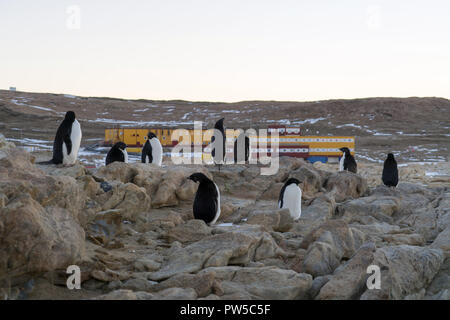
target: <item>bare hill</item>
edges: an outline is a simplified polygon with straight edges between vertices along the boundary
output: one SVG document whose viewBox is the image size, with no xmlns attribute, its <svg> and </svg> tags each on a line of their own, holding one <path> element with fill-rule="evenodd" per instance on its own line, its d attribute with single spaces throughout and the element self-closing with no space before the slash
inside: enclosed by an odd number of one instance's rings
<svg viewBox="0 0 450 320">
<path fill-rule="evenodd" d="M 75 111 L 83 129 L 83 145 L 87 145 L 103 140 L 105 128 L 118 126 L 149 127 L 192 127 L 194 120 L 203 121 L 207 127 L 212 127 L 215 121 L 224 116 L 226 126 L 236 128 L 263 128 L 271 124 L 301 125 L 305 135 L 356 135 L 356 146 L 358 160 L 379 161 L 383 160 L 387 152 L 399 153 L 397 157 L 400 161 L 448 161 L 449 156 L 450 118 L 450 101 L 442 98 L 372 98 L 348 100 L 334 100 L 303 102 L 275 101 L 245 101 L 234 103 L 207 102 L 136 100 L 129 100 L 110 98 L 84 97 L 60 94 L 16 92 L 0 90 L 0 132 L 17 144 L 37 148 L 50 147 L 57 127 L 65 112 L 69 110 Z"/>
</svg>

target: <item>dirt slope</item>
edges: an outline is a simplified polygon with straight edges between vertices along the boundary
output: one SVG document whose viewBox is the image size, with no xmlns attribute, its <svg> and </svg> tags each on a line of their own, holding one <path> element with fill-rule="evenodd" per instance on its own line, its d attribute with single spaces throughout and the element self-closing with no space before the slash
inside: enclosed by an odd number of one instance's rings
<svg viewBox="0 0 450 320">
<path fill-rule="evenodd" d="M 0 132 L 17 144 L 39 149 L 45 146 L 50 147 L 57 127 L 67 110 L 75 111 L 83 129 L 83 145 L 88 145 L 103 140 L 105 128 L 120 126 L 167 127 L 192 127 L 194 120 L 203 121 L 207 127 L 212 127 L 215 121 L 224 116 L 226 126 L 236 128 L 263 128 L 271 124 L 301 125 L 305 135 L 356 135 L 357 159 L 375 162 L 383 160 L 387 152 L 395 152 L 399 161 L 448 161 L 450 154 L 450 101 L 442 98 L 373 98 L 349 100 L 334 100 L 303 102 L 247 101 L 233 103 L 173 101 L 127 100 L 108 98 L 82 97 L 60 94 L 15 92 L 0 90 Z"/>
</svg>

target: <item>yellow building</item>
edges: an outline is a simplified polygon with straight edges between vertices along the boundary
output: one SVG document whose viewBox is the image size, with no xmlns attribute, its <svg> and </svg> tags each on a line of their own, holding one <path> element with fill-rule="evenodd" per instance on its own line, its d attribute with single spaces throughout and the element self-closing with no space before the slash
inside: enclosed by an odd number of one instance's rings
<svg viewBox="0 0 450 320">
<path fill-rule="evenodd" d="M 251 141 L 256 138 L 259 144 L 265 142 L 268 147 L 274 142 L 278 142 L 281 151 L 287 148 L 301 148 L 302 155 L 306 145 L 309 148 L 306 158 L 312 162 L 318 161 L 327 162 L 329 157 L 339 157 L 343 155 L 339 149 L 343 147 L 349 148 L 352 154 L 355 154 L 355 136 L 304 136 L 297 134 L 290 134 L 286 133 L 276 138 L 270 136 L 250 136 Z M 149 129 L 141 128 L 114 128 L 105 130 L 105 145 L 112 145 L 119 141 L 126 143 L 128 147 L 127 151 L 140 153 L 147 139 L 148 132 L 153 132 L 159 139 L 163 147 L 172 147 L 179 143 L 183 143 L 183 138 L 178 141 L 172 141 L 172 134 L 177 129 L 169 129 L 153 128 Z M 194 129 L 186 129 L 190 136 L 190 145 L 197 141 L 202 141 L 204 145 L 209 145 L 213 131 L 212 129 L 204 129 L 200 135 L 194 136 Z M 226 129 L 227 142 L 233 142 L 237 136 L 238 132 L 232 129 Z"/>
</svg>

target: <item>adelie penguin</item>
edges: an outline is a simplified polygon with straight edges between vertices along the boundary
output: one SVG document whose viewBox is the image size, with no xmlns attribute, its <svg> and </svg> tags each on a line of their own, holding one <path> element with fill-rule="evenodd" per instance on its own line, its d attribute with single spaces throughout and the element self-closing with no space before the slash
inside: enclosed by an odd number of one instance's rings
<svg viewBox="0 0 450 320">
<path fill-rule="evenodd" d="M 216 184 L 202 173 L 195 173 L 187 178 L 195 182 L 200 182 L 195 196 L 193 207 L 194 218 L 203 220 L 206 223 L 210 225 L 214 224 L 220 216 L 220 193 L 219 189 Z"/>
<path fill-rule="evenodd" d="M 289 178 L 283 186 L 280 192 L 278 204 L 278 208 L 288 208 L 293 219 L 296 220 L 300 218 L 301 214 L 301 206 L 302 192 L 299 186 L 300 182 L 297 178 Z"/>
<path fill-rule="evenodd" d="M 128 154 L 126 150 L 127 146 L 124 142 L 117 142 L 109 151 L 106 157 L 106 162 L 105 160 L 106 165 L 107 165 L 113 162 L 123 162 L 128 163 Z"/>
<path fill-rule="evenodd" d="M 72 165 L 76 162 L 81 142 L 82 134 L 80 125 L 76 118 L 74 111 L 68 111 L 66 114 L 64 119 L 58 128 L 56 134 L 54 141 L 53 148 L 53 158 L 49 161 L 37 163 L 40 164 L 55 164 Z"/>
<path fill-rule="evenodd" d="M 354 158 L 351 154 L 349 149 L 346 147 L 342 147 L 344 148 L 340 148 L 340 149 L 343 153 L 339 163 L 339 171 L 349 171 L 355 173 L 357 173 L 357 166 L 356 162 Z"/>
<path fill-rule="evenodd" d="M 384 165 L 382 175 L 382 180 L 385 185 L 389 187 L 396 187 L 397 185 L 399 180 L 398 175 L 398 170 L 397 163 L 392 153 L 389 153 L 386 160 L 384 161 Z"/>
<path fill-rule="evenodd" d="M 162 162 L 163 149 L 161 144 L 157 137 L 153 132 L 149 132 L 148 134 L 148 138 L 142 150 L 142 155 L 141 157 L 142 163 L 152 163 L 161 166 Z"/>
<path fill-rule="evenodd" d="M 226 137 L 223 122 L 224 122 L 224 118 L 222 118 L 216 122 L 214 128 L 214 129 L 218 130 L 221 134 L 221 138 L 215 131 L 212 136 L 211 139 L 211 143 L 213 143 L 220 138 L 222 142 L 223 143 L 217 142 L 213 145 L 215 146 L 212 151 L 211 154 L 213 158 L 215 164 L 218 164 L 219 168 L 219 172 L 222 165 L 225 158 Z"/>
<path fill-rule="evenodd" d="M 234 144 L 234 162 L 235 164 L 240 163 L 246 163 L 249 161 L 250 151 L 250 140 L 248 136 L 243 133 L 241 133 L 235 141 Z M 244 138 L 244 140 L 242 143 L 242 138 Z M 244 150 L 240 150 L 242 149 L 242 146 Z"/>
</svg>

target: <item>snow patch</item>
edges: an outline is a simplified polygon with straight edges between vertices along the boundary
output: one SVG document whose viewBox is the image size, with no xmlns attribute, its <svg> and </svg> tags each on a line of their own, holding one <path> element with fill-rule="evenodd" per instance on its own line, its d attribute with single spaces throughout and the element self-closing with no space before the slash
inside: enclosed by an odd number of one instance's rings
<svg viewBox="0 0 450 320">
<path fill-rule="evenodd" d="M 72 99 L 78 99 L 78 97 L 74 95 L 66 94 L 64 94 L 64 97 Z"/>
<path fill-rule="evenodd" d="M 11 102 L 19 106 L 24 106 L 41 110 L 46 111 L 54 112 L 53 111 L 52 109 L 38 106 L 29 105 L 22 102 L 18 102 L 20 101 L 16 99 L 11 99 Z M 27 102 L 26 100 L 23 101 Z"/>
</svg>

